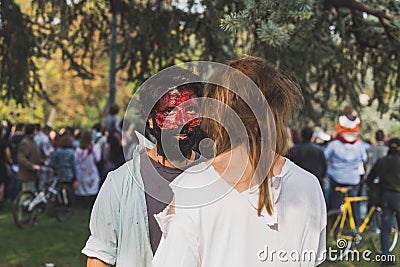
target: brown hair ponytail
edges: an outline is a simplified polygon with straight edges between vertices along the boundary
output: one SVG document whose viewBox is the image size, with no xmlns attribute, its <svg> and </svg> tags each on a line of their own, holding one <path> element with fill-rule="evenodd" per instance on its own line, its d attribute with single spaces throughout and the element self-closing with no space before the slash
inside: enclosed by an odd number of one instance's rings
<svg viewBox="0 0 400 267">
<path fill-rule="evenodd" d="M 258 94 L 254 94 L 255 89 L 237 80 L 227 71 L 215 74 L 224 85 L 208 84 L 205 91 L 204 97 L 214 99 L 229 107 L 239 117 L 246 129 L 246 133 L 239 132 L 237 125 L 227 114 L 228 108 L 203 106 L 203 110 L 207 110 L 208 115 L 212 113 L 213 119 L 203 119 L 202 127 L 210 138 L 214 140 L 216 147 L 216 155 L 229 151 L 241 144 L 248 142 L 249 146 L 249 158 L 253 173 L 257 177 L 262 181 L 259 188 L 258 216 L 264 207 L 270 215 L 273 211 L 273 207 L 270 193 L 269 178 L 273 176 L 272 170 L 279 156 L 284 156 L 287 151 L 288 134 L 287 129 L 289 121 L 292 115 L 303 103 L 302 93 L 298 83 L 275 68 L 275 66 L 263 59 L 256 57 L 247 56 L 227 63 L 227 65 L 243 73 L 254 82 L 264 97 L 263 101 L 267 100 L 274 122 L 267 120 L 260 124 L 246 100 L 253 101 Z M 262 151 L 263 138 L 276 138 L 275 147 L 264 148 L 272 151 Z M 245 99 L 240 98 L 234 91 L 230 90 L 231 86 L 235 87 Z M 268 132 L 268 125 L 275 125 L 275 134 Z M 254 112 L 268 112 L 262 109 Z M 228 133 L 233 132 L 234 140 Z M 265 131 L 268 136 L 261 136 Z"/>
</svg>

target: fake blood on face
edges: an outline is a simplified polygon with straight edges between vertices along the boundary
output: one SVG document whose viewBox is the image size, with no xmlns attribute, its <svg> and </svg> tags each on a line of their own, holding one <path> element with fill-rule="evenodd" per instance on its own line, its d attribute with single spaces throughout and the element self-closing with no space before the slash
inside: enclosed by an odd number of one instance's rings
<svg viewBox="0 0 400 267">
<path fill-rule="evenodd" d="M 155 120 L 158 127 L 162 130 L 170 130 L 177 129 L 186 124 L 189 128 L 198 127 L 200 123 L 199 114 L 199 106 L 195 99 L 195 93 L 191 90 L 184 90 L 180 92 L 177 89 L 173 89 L 163 96 L 158 102 L 156 107 Z"/>
</svg>

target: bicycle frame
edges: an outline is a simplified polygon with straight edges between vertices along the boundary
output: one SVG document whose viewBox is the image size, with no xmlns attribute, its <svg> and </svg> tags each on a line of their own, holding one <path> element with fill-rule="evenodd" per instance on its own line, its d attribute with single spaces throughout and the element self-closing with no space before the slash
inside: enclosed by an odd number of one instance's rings
<svg viewBox="0 0 400 267">
<path fill-rule="evenodd" d="M 368 201 L 368 196 L 359 196 L 351 197 L 347 196 L 347 191 L 341 193 L 346 194 L 339 210 L 338 209 L 328 212 L 327 235 L 327 244 L 329 247 L 334 246 L 335 241 L 337 247 L 342 250 L 341 259 L 351 251 L 351 248 L 360 249 L 359 245 L 364 241 L 363 232 L 369 232 L 368 238 L 371 244 L 371 248 L 378 254 L 382 254 L 380 239 L 381 227 L 380 222 L 382 211 L 379 206 L 370 206 L 366 216 L 357 228 L 353 214 L 352 203 Z M 393 217 L 393 224 L 391 233 L 390 252 L 392 252 L 396 245 L 399 233 L 397 221 L 395 217 Z M 345 247 L 339 247 L 338 242 L 341 240 L 346 240 Z M 338 258 L 327 258 L 328 260 L 337 262 Z M 371 221 L 375 222 L 371 225 L 369 225 Z"/>
<path fill-rule="evenodd" d="M 30 191 L 32 190 L 21 191 L 18 195 L 13 206 L 13 216 L 15 224 L 19 228 L 34 227 L 38 215 L 44 212 L 46 206 L 49 202 L 53 203 L 52 210 L 57 221 L 62 222 L 72 217 L 73 211 L 69 197 L 69 189 L 68 185 L 63 184 L 56 176 L 52 176 L 52 180 L 48 179 L 42 184 L 44 187 L 38 191 Z M 43 167 L 44 170 L 47 167 Z"/>
<path fill-rule="evenodd" d="M 55 178 L 47 189 L 48 191 L 46 195 L 44 191 L 39 192 L 35 197 L 29 204 L 28 209 L 28 211 L 32 211 L 34 207 L 38 205 L 39 204 L 44 203 L 44 204 L 48 203 L 48 199 L 49 199 L 51 194 L 56 195 L 57 195 L 57 191 L 55 188 L 58 182 L 58 180 L 59 179 Z"/>
<path fill-rule="evenodd" d="M 355 236 L 342 235 L 342 231 L 345 225 L 347 217 L 348 216 L 349 223 L 350 225 L 350 229 L 355 233 L 363 233 L 367 226 L 372 216 L 376 209 L 376 206 L 371 206 L 369 210 L 367 215 L 360 226 L 357 229 L 355 222 L 352 209 L 351 203 L 358 202 L 367 201 L 369 197 L 365 196 L 360 196 L 356 197 L 345 197 L 342 206 L 341 205 L 342 214 L 337 217 L 329 234 L 332 235 L 340 221 L 339 227 L 339 231 L 337 237 L 337 238 L 341 238 L 349 240 L 353 240 Z"/>
</svg>

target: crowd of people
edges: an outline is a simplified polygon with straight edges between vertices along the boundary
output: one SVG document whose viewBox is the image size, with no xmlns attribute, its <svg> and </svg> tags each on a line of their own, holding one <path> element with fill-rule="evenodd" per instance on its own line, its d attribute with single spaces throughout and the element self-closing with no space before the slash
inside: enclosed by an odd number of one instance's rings
<svg viewBox="0 0 400 267">
<path fill-rule="evenodd" d="M 313 251 L 315 258 L 309 261 L 303 259 L 303 264 L 313 266 L 323 261 L 322 253 L 325 249 L 325 238 L 326 210 L 322 192 L 316 178 L 284 157 L 287 147 L 287 128 L 291 116 L 302 100 L 300 88 L 296 83 L 265 60 L 254 57 L 246 57 L 228 63 L 227 68 L 220 70 L 213 75 L 216 84 L 208 83 L 205 87 L 191 71 L 176 68 L 167 78 L 179 83 L 172 87 L 166 81 L 150 83 L 141 100 L 142 105 L 152 104 L 147 120 L 156 143 L 147 142 L 142 138 L 131 160 L 107 176 L 93 207 L 90 222 L 90 235 L 82 252 L 88 256 L 87 266 L 255 266 L 266 264 L 256 255 L 266 244 L 274 244 L 270 249 L 284 250 Z M 199 145 L 204 137 L 214 142 L 215 156 L 211 160 L 199 155 Z M 224 108 L 202 104 L 195 100 L 201 96 L 214 100 L 231 108 L 238 117 Z M 268 107 L 268 101 L 271 112 L 259 112 L 257 120 L 248 105 L 249 101 L 263 109 Z M 243 100 L 238 99 L 229 88 L 239 80 L 242 86 L 237 88 Z M 271 128 L 276 135 L 276 150 L 271 149 Z M 277 266 L 285 263 L 272 259 L 272 265 Z M 316 208 L 303 213 L 311 205 Z M 293 220 L 297 220 L 297 227 L 293 227 Z M 271 124 L 272 116 L 277 124 Z M 293 242 L 287 242 L 289 236 Z"/>
<path fill-rule="evenodd" d="M 96 124 L 89 130 L 66 127 L 56 131 L 48 124 L 43 125 L 26 123 L 15 123 L 11 120 L 4 122 L 0 130 L 1 134 L 0 143 L 0 209 L 5 200 L 13 201 L 21 190 L 31 190 L 36 191 L 44 189 L 45 183 L 55 176 L 63 183 L 67 184 L 74 193 L 74 204 L 88 208 L 92 206 L 100 187 L 108 172 L 121 166 L 130 155 L 124 156 L 124 150 L 131 152 L 138 142 L 134 139 L 122 141 L 122 124 L 120 118 L 116 115 L 119 111 L 119 106 L 115 104 L 110 107 L 109 115 L 107 119 L 106 128 L 102 127 L 100 123 Z M 40 168 L 46 166 L 51 168 Z"/>
<path fill-rule="evenodd" d="M 384 132 L 381 128 L 375 132 L 375 141 L 363 140 L 359 136 L 360 120 L 355 114 L 350 106 L 346 106 L 336 125 L 336 131 L 330 139 L 317 144 L 313 129 L 309 127 L 303 128 L 301 132 L 302 139 L 291 148 L 287 156 L 298 165 L 312 173 L 317 177 L 323 190 L 328 210 L 339 209 L 343 201 L 344 195 L 340 188 L 348 188 L 347 196 L 357 196 L 369 194 L 369 203 L 354 202 L 352 208 L 356 226 L 360 225 L 366 214 L 362 214 L 362 204 L 365 212 L 367 204 L 381 206 L 383 210 L 381 238 L 382 252 L 387 258 L 389 254 L 390 234 L 392 226 L 392 219 L 395 213 L 400 221 L 400 139 L 396 137 L 386 137 Z M 386 265 L 392 265 L 388 261 Z"/>
<path fill-rule="evenodd" d="M 360 139 L 359 133 L 361 121 L 350 106 L 345 107 L 336 124 L 336 132 L 322 141 L 312 127 L 306 127 L 291 136 L 288 127 L 293 114 L 302 105 L 302 94 L 298 84 L 264 59 L 247 56 L 227 63 L 227 69 L 214 74 L 217 84 L 199 84 L 196 75 L 187 70 L 180 69 L 170 78 L 182 84 L 171 88 L 159 86 L 147 91 L 142 104 L 155 103 L 147 117 L 145 137 L 138 133 L 134 134 L 129 124 L 122 125 L 117 104 L 110 107 L 104 131 L 99 123 L 90 130 L 79 130 L 68 127 L 56 133 L 48 126 L 12 124 L 1 131 L 1 164 L 10 168 L 1 168 L 0 197 L 5 183 L 5 197 L 12 200 L 21 188 L 34 188 L 42 164 L 51 166 L 62 181 L 70 184 L 81 204 L 92 208 L 90 223 L 90 235 L 82 251 L 88 258 L 87 266 L 236 266 L 261 266 L 269 259 L 275 267 L 285 263 L 272 258 L 260 259 L 259 251 L 271 243 L 269 249 L 289 251 L 313 251 L 314 259 L 303 259 L 303 266 L 315 266 L 324 261 L 326 216 L 327 209 L 339 209 L 344 197 L 336 188 L 350 187 L 349 196 L 364 194 L 363 185 L 380 188 L 380 200 L 383 211 L 382 246 L 383 254 L 389 255 L 389 237 L 392 217 L 395 212 L 400 213 L 400 139 L 385 137 L 383 130 L 376 130 L 375 143 Z M 213 140 L 215 150 L 211 159 L 200 154 L 199 144 L 203 137 Z M 194 99 L 202 96 L 222 103 L 235 112 L 232 118 L 227 109 L 198 104 Z M 271 111 L 254 114 L 248 105 L 249 101 L 260 107 L 268 107 Z M 354 205 L 354 216 L 358 224 L 362 216 L 361 207 Z M 241 85 L 237 89 L 240 99 L 229 88 L 239 80 Z M 271 146 L 271 136 L 275 137 L 274 149 L 261 150 Z M 245 128 L 238 127 L 238 118 Z M 275 122 L 271 133 L 271 119 Z"/>
</svg>

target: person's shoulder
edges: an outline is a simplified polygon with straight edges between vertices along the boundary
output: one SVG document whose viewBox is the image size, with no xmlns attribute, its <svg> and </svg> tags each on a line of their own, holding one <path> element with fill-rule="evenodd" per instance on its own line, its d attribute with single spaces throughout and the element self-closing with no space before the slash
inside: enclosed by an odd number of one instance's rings
<svg viewBox="0 0 400 267">
<path fill-rule="evenodd" d="M 307 187 L 311 187 L 313 188 L 317 186 L 320 187 L 319 181 L 318 180 L 316 176 L 304 169 L 300 167 L 293 162 L 286 158 L 285 166 L 286 170 L 284 176 L 287 180 L 290 183 Z"/>
<path fill-rule="evenodd" d="M 171 182 L 170 186 L 174 194 L 176 212 L 187 215 L 192 218 L 198 218 L 201 209 L 209 204 L 214 202 L 219 199 L 230 191 L 225 181 L 223 183 L 220 176 L 210 164 L 204 162 L 191 167 L 186 170 Z"/>
<path fill-rule="evenodd" d="M 338 140 L 339 139 L 335 139 L 331 141 L 327 144 L 327 146 L 332 145 L 337 145 L 342 144 L 342 141 Z"/>
<path fill-rule="evenodd" d="M 129 190 L 134 190 L 133 194 L 137 194 L 137 190 L 139 190 L 142 186 L 143 181 L 140 179 L 142 178 L 135 174 L 138 173 L 134 168 L 133 160 L 130 160 L 118 168 L 107 173 L 107 176 L 104 183 L 103 183 L 102 187 L 109 187 L 109 190 L 113 190 L 118 195 L 122 195 L 124 191 L 126 191 L 129 186 Z"/>
<path fill-rule="evenodd" d="M 387 155 L 381 158 L 377 159 L 376 163 L 374 164 L 377 166 L 382 166 L 380 165 L 387 163 L 385 162 L 390 162 L 395 159 L 399 159 L 400 157 L 394 155 L 388 154 L 390 155 Z"/>
<path fill-rule="evenodd" d="M 32 142 L 31 142 L 29 138 L 25 137 L 23 138 L 22 139 L 18 144 L 18 147 L 21 148 L 28 146 L 32 145 L 30 144 L 35 142 Z"/>
<path fill-rule="evenodd" d="M 116 169 L 109 172 L 108 171 L 107 178 L 108 179 L 117 182 L 121 182 L 126 179 L 127 179 L 132 175 L 133 171 L 133 160 L 129 160 L 131 161 L 126 162 L 122 165 Z"/>
<path fill-rule="evenodd" d="M 287 174 L 284 178 L 283 185 L 284 185 L 282 190 L 286 191 L 286 196 L 288 196 L 295 201 L 303 203 L 305 207 L 306 206 L 312 205 L 317 208 L 317 205 L 324 206 L 324 202 L 323 197 L 321 186 L 316 176 L 307 171 L 290 161 L 286 163 L 290 165 L 290 168 Z"/>
<path fill-rule="evenodd" d="M 321 146 L 315 143 L 311 142 L 310 141 L 309 146 L 315 149 L 316 150 L 321 150 L 322 151 L 323 150 Z"/>
<path fill-rule="evenodd" d="M 171 187 L 183 187 L 188 188 L 201 186 L 206 184 L 210 181 L 215 180 L 215 174 L 212 166 L 203 161 L 186 169 L 171 182 Z"/>
<path fill-rule="evenodd" d="M 302 146 L 301 143 L 297 143 L 299 144 L 296 144 L 289 149 L 288 154 L 289 155 L 297 154 L 295 153 L 302 150 Z"/>
</svg>

